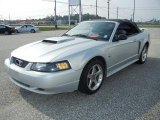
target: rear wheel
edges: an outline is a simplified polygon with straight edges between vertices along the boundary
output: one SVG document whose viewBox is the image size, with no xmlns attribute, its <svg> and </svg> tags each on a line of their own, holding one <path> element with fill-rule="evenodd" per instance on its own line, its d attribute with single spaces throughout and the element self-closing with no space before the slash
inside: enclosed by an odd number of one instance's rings
<svg viewBox="0 0 160 120">
<path fill-rule="evenodd" d="M 7 31 L 6 30 L 4 34 L 7 35 L 10 33 Z"/>
<path fill-rule="evenodd" d="M 17 30 L 15 30 L 15 33 L 19 33 L 19 31 Z"/>
<path fill-rule="evenodd" d="M 33 33 L 37 32 L 33 29 L 29 32 Z"/>
<path fill-rule="evenodd" d="M 99 60 L 96 60 L 92 61 L 88 64 L 86 66 L 83 71 L 80 79 L 79 88 L 78 87 L 79 91 L 80 91 L 87 94 L 92 94 L 98 91 L 100 88 L 102 84 L 105 77 L 104 66 L 103 62 L 102 62 Z"/>
<path fill-rule="evenodd" d="M 140 64 L 144 64 L 146 62 L 148 54 L 148 45 L 145 45 L 141 53 L 138 63 Z"/>
</svg>

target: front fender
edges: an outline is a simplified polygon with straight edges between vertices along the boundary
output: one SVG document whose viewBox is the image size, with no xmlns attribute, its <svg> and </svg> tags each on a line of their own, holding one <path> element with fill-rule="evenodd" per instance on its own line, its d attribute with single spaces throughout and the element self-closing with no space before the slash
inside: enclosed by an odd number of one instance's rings
<svg viewBox="0 0 160 120">
<path fill-rule="evenodd" d="M 107 51 L 105 47 L 106 46 L 101 46 L 96 48 L 92 48 L 76 53 L 75 53 L 64 58 L 62 59 L 64 60 L 68 60 L 72 68 L 72 69 L 76 70 L 83 69 L 88 62 L 93 58 L 98 56 L 103 57 L 106 61 L 106 57 L 108 53 L 105 51 Z M 57 60 L 55 61 L 59 61 L 61 60 Z"/>
<path fill-rule="evenodd" d="M 88 52 L 85 54 L 79 67 L 82 69 L 85 67 L 90 60 L 96 57 L 101 57 L 105 59 L 106 62 L 106 56 L 104 51 L 102 50 L 104 49 L 95 49 L 93 50 L 92 50 Z"/>
</svg>

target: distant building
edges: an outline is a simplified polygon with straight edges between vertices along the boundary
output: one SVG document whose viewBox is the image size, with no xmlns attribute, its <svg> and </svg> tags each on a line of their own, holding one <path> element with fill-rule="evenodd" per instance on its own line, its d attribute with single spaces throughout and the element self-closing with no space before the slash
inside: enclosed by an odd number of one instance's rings
<svg viewBox="0 0 160 120">
<path fill-rule="evenodd" d="M 57 20 L 57 24 L 60 25 L 68 24 L 68 21 L 66 20 Z"/>
<path fill-rule="evenodd" d="M 153 24 L 160 24 L 160 20 L 158 20 L 154 18 L 151 20 L 146 22 L 146 23 Z"/>
<path fill-rule="evenodd" d="M 4 24 L 4 21 L 0 20 L 0 24 Z"/>
</svg>

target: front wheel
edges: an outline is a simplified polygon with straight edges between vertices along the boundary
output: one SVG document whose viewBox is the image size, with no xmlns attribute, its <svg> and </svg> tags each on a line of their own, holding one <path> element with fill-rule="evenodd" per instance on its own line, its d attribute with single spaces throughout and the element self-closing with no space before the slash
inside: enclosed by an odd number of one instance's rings
<svg viewBox="0 0 160 120">
<path fill-rule="evenodd" d="M 82 73 L 80 80 L 79 87 L 79 91 L 80 91 L 87 94 L 92 94 L 98 91 L 100 88 L 105 77 L 105 71 L 104 73 L 105 69 L 104 71 L 105 68 L 103 62 L 102 62 L 98 60 L 95 60 L 93 61 L 88 64 L 87 64 Z"/>
<path fill-rule="evenodd" d="M 146 62 L 148 54 L 148 47 L 149 46 L 145 45 L 141 53 L 138 63 L 140 64 L 144 64 Z"/>
</svg>

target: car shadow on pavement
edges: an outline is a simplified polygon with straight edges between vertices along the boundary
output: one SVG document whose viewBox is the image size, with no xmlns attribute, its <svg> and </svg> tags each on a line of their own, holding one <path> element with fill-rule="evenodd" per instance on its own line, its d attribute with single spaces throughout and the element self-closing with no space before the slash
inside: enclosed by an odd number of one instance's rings
<svg viewBox="0 0 160 120">
<path fill-rule="evenodd" d="M 93 95 L 86 95 L 81 93 L 77 91 L 70 93 L 65 93 L 54 95 L 42 95 L 34 93 L 21 89 L 20 88 L 20 92 L 23 98 L 30 104 L 39 111 L 47 116 L 56 120 L 62 120 L 66 119 L 71 120 L 71 119 L 75 120 L 82 119 L 89 119 L 110 120 L 108 119 L 125 120 L 136 119 L 137 117 L 141 117 L 144 113 L 148 112 L 153 106 L 160 102 L 160 58 L 152 58 L 150 57 L 146 63 L 142 65 L 134 64 L 106 79 L 103 84 L 101 89 L 97 93 Z"/>
</svg>

